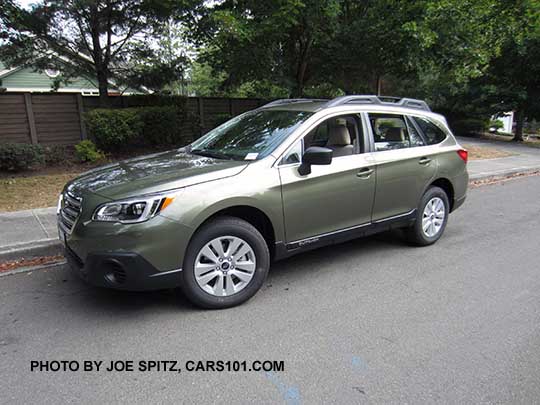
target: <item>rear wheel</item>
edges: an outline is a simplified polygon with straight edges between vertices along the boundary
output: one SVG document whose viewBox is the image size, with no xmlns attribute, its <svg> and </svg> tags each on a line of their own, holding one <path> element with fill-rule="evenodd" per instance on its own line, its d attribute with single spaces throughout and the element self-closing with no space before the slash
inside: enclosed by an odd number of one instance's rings
<svg viewBox="0 0 540 405">
<path fill-rule="evenodd" d="M 425 246 L 435 243 L 442 235 L 446 226 L 449 212 L 449 202 L 448 197 L 444 190 L 438 187 L 432 186 L 424 193 L 417 210 L 415 223 L 405 230 L 406 237 L 412 243 L 419 246 Z"/>
<path fill-rule="evenodd" d="M 266 241 L 257 229 L 247 222 L 233 217 L 223 217 L 214 220 L 205 225 L 196 233 L 187 250 L 182 273 L 183 278 L 182 289 L 189 300 L 198 306 L 206 308 L 225 308 L 241 304 L 250 298 L 259 290 L 267 276 L 270 262 L 270 257 Z"/>
</svg>

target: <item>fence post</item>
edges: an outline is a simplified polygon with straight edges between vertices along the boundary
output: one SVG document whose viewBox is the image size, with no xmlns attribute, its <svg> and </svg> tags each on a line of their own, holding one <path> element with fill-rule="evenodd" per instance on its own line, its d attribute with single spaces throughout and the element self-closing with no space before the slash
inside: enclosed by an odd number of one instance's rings
<svg viewBox="0 0 540 405">
<path fill-rule="evenodd" d="M 203 135 L 204 133 L 205 124 L 204 115 L 204 110 L 203 99 L 202 97 L 198 97 L 198 110 L 200 122 L 200 134 Z"/>
<path fill-rule="evenodd" d="M 24 96 L 27 118 L 29 126 L 30 132 L 31 143 L 33 144 L 37 144 L 38 142 L 37 133 L 35 123 L 34 112 L 33 114 L 31 95 L 30 93 L 25 93 Z"/>
<path fill-rule="evenodd" d="M 86 127 L 85 126 L 83 112 L 84 114 L 84 109 L 83 105 L 82 96 L 79 92 L 77 95 L 76 93 L 76 99 L 79 116 L 80 126 L 81 136 L 81 140 L 83 140 L 87 139 Z"/>
</svg>

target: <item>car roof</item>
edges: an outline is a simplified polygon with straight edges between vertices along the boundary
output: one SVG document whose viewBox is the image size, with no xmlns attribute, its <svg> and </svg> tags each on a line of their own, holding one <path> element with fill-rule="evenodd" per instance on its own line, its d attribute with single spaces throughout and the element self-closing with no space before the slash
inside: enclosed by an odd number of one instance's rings
<svg viewBox="0 0 540 405">
<path fill-rule="evenodd" d="M 420 115 L 429 116 L 438 120 L 446 124 L 446 120 L 444 116 L 432 112 L 428 105 L 425 101 L 417 99 L 367 95 L 349 95 L 335 98 L 331 100 L 325 99 L 282 99 L 273 101 L 260 107 L 260 109 L 297 111 L 316 112 L 330 110 L 334 111 L 349 110 L 353 107 L 356 111 L 361 111 L 383 113 L 398 113 L 412 115 Z"/>
</svg>

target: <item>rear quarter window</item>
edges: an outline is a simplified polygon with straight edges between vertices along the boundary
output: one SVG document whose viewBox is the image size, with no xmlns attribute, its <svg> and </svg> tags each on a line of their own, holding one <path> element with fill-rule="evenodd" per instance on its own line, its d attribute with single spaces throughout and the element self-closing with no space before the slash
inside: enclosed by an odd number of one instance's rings
<svg viewBox="0 0 540 405">
<path fill-rule="evenodd" d="M 437 144 L 443 141 L 447 136 L 445 132 L 439 127 L 429 120 L 425 118 L 421 117 L 414 117 L 414 119 L 418 126 L 419 126 L 425 137 L 428 145 L 432 145 Z"/>
</svg>

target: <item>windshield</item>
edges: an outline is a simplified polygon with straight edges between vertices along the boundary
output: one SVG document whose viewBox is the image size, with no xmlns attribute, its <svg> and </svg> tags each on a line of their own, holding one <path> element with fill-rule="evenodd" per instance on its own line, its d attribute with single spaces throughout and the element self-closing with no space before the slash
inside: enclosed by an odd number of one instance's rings
<svg viewBox="0 0 540 405">
<path fill-rule="evenodd" d="M 190 151 L 195 154 L 225 159 L 252 160 L 263 158 L 269 154 L 293 131 L 313 113 L 302 111 L 255 110 L 237 117 L 216 128 L 191 144 Z"/>
</svg>

